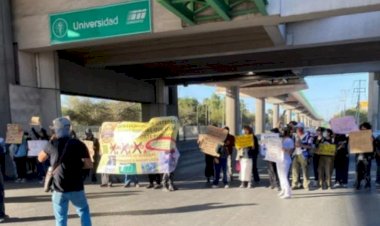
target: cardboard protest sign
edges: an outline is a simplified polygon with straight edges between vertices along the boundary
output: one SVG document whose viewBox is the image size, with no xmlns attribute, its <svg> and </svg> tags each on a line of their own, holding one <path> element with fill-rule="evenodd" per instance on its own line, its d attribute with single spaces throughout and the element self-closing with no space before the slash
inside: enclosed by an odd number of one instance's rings
<svg viewBox="0 0 380 226">
<path fill-rule="evenodd" d="M 284 157 L 284 155 L 282 149 L 282 139 L 278 136 L 280 135 L 275 133 L 272 133 L 268 134 L 261 134 L 261 140 L 260 138 L 261 147 L 265 153 L 265 157 L 264 160 L 274 162 L 279 162 L 283 161 Z"/>
<path fill-rule="evenodd" d="M 102 155 L 97 171 L 98 173 L 117 174 L 145 174 L 168 173 L 173 172 L 178 162 L 179 153 L 176 147 L 175 142 L 179 127 L 177 117 L 159 117 L 153 118 L 148 123 L 138 122 L 107 122 L 103 123 L 99 133 L 100 135 L 100 147 Z"/>
<path fill-rule="evenodd" d="M 331 128 L 335 134 L 348 134 L 351 132 L 358 131 L 359 129 L 354 117 L 352 116 L 345 116 L 347 117 L 335 118 L 330 121 Z"/>
<path fill-rule="evenodd" d="M 82 141 L 86 146 L 88 150 L 89 154 L 90 157 L 92 162 L 94 162 L 94 159 L 93 158 L 95 153 L 94 149 L 94 145 L 93 141 L 83 140 Z"/>
<path fill-rule="evenodd" d="M 331 156 L 335 156 L 336 150 L 336 145 L 332 144 L 320 144 L 317 149 L 316 154 L 320 155 Z"/>
<path fill-rule="evenodd" d="M 217 150 L 218 145 L 223 145 L 228 133 L 228 131 L 222 128 L 220 128 L 212 126 L 208 126 L 206 134 L 200 134 L 198 139 L 199 147 L 203 153 L 208 154 L 212 156 L 219 157 L 219 153 L 218 155 Z"/>
<path fill-rule="evenodd" d="M 236 136 L 235 139 L 235 145 L 237 149 L 239 149 L 249 147 L 254 147 L 254 143 L 253 136 L 251 135 L 239 135 L 241 136 Z"/>
<path fill-rule="evenodd" d="M 23 134 L 23 130 L 21 126 L 22 125 L 16 124 L 8 124 L 7 126 L 6 139 L 6 143 L 9 144 L 21 144 L 22 142 Z"/>
<path fill-rule="evenodd" d="M 33 116 L 33 118 L 32 116 L 29 124 L 32 126 L 40 126 L 41 124 L 40 119 L 41 118 L 37 116 Z"/>
<path fill-rule="evenodd" d="M 28 150 L 29 148 L 28 155 L 29 157 L 33 157 L 38 156 L 39 153 L 45 148 L 48 143 L 48 141 L 44 140 L 29 140 L 28 143 Z"/>
<path fill-rule="evenodd" d="M 355 154 L 368 153 L 373 152 L 373 144 L 372 131 L 370 130 L 361 130 L 361 131 L 349 133 L 349 144 L 350 152 L 351 154 Z"/>
</svg>

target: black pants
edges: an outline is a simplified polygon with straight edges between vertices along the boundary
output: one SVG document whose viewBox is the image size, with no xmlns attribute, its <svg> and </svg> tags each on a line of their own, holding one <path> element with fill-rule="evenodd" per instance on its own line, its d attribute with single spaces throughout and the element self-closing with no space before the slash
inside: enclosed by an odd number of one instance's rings
<svg viewBox="0 0 380 226">
<path fill-rule="evenodd" d="M 17 170 L 18 178 L 22 179 L 26 178 L 26 165 L 27 157 L 15 157 L 14 159 L 16 166 Z"/>
<path fill-rule="evenodd" d="M 349 157 L 345 155 L 341 156 L 337 155 L 335 159 L 335 163 L 336 177 L 335 182 L 338 183 L 343 184 L 347 184 L 348 182 L 349 161 Z"/>
<path fill-rule="evenodd" d="M 5 158 L 5 154 L 4 153 L 0 153 L 0 166 L 1 172 L 3 176 L 4 178 L 6 174 Z"/>
<path fill-rule="evenodd" d="M 258 156 L 253 156 L 252 161 L 252 171 L 253 177 L 255 182 L 259 182 L 260 180 L 260 179 L 257 166 Z"/>
<path fill-rule="evenodd" d="M 0 171 L 0 218 L 4 218 L 5 214 L 5 210 L 4 197 L 4 182 L 2 173 Z"/>
<path fill-rule="evenodd" d="M 365 186 L 367 187 L 371 185 L 371 175 L 370 175 L 372 159 L 363 159 L 365 160 L 361 160 L 357 161 L 356 170 L 356 182 L 357 187 L 360 187 L 361 181 L 364 180 L 365 182 Z"/>
<path fill-rule="evenodd" d="M 152 184 L 154 183 L 154 180 L 158 186 L 159 185 L 161 184 L 161 174 L 150 174 L 148 175 L 149 181 L 149 183 Z"/>
<path fill-rule="evenodd" d="M 271 187 L 279 187 L 279 178 L 277 172 L 277 167 L 275 162 L 273 162 L 267 161 L 268 172 L 269 178 L 269 182 Z"/>
<path fill-rule="evenodd" d="M 314 154 L 313 157 L 313 163 L 314 179 L 315 181 L 319 181 L 319 176 L 318 172 L 319 160 L 320 156 L 316 154 Z"/>
<path fill-rule="evenodd" d="M 214 157 L 210 155 L 207 155 L 206 153 L 205 158 L 205 176 L 206 178 L 210 178 L 210 177 L 214 176 Z"/>
</svg>

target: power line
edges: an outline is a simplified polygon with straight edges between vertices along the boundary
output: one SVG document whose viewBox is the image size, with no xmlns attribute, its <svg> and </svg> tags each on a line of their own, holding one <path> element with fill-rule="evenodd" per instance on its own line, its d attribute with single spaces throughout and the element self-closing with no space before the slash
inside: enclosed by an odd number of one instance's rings
<svg viewBox="0 0 380 226">
<path fill-rule="evenodd" d="M 366 82 L 366 80 L 356 80 L 355 82 L 357 86 L 353 89 L 353 95 L 357 95 L 357 99 L 356 114 L 356 120 L 359 125 L 360 121 L 360 108 L 361 94 L 364 93 L 365 95 L 366 91 L 366 88 L 362 86 L 363 85 L 361 84 Z"/>
</svg>

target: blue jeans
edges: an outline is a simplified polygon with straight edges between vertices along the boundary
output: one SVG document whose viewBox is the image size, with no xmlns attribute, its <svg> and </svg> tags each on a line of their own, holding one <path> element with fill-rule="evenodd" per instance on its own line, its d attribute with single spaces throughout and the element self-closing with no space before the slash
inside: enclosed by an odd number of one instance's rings
<svg viewBox="0 0 380 226">
<path fill-rule="evenodd" d="M 68 212 L 68 206 L 70 201 L 76 209 L 76 211 L 80 218 L 81 226 L 91 226 L 90 212 L 86 197 L 84 191 L 80 191 L 76 192 L 67 192 L 63 193 L 59 192 L 54 192 L 52 196 L 53 205 L 54 213 L 56 221 L 56 226 L 67 226 Z"/>
<path fill-rule="evenodd" d="M 218 185 L 220 177 L 220 173 L 222 169 L 223 175 L 223 181 L 224 185 L 226 185 L 228 184 L 227 179 L 227 158 L 219 158 L 219 162 L 217 165 L 216 163 L 214 164 L 215 170 L 214 183 L 212 184 L 217 185 Z"/>
<path fill-rule="evenodd" d="M 128 185 L 132 182 L 136 184 L 140 183 L 138 181 L 137 175 L 127 175 L 126 173 L 124 183 L 126 185 Z"/>
</svg>

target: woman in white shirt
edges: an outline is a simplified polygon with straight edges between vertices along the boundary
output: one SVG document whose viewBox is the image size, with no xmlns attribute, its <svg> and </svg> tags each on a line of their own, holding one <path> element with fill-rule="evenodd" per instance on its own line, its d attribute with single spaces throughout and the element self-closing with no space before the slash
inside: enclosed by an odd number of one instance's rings
<svg viewBox="0 0 380 226">
<path fill-rule="evenodd" d="M 281 190 L 279 194 L 280 198 L 284 199 L 288 199 L 291 198 L 291 190 L 288 177 L 291 164 L 292 163 L 291 156 L 293 152 L 295 147 L 293 139 L 290 137 L 290 133 L 289 129 L 285 129 L 283 133 L 283 151 L 284 157 L 282 162 L 277 162 L 277 170 L 280 182 Z"/>
</svg>

